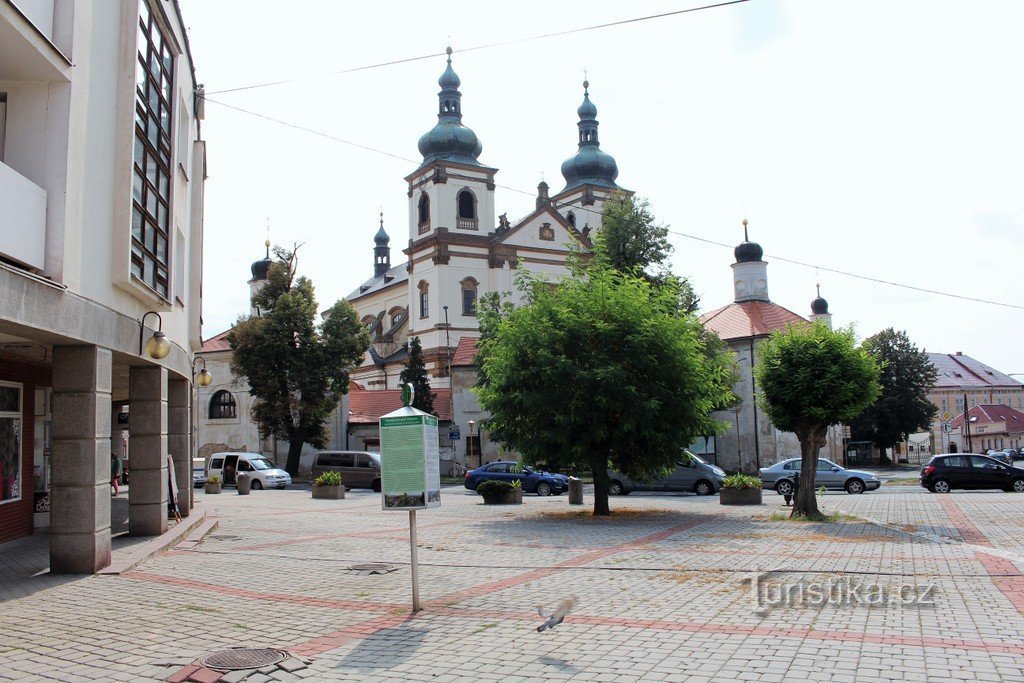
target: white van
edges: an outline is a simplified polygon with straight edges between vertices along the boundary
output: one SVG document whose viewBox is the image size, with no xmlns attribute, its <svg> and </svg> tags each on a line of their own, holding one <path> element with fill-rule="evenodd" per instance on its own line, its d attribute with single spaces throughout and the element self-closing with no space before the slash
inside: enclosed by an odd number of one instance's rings
<svg viewBox="0 0 1024 683">
<path fill-rule="evenodd" d="M 291 476 L 283 470 L 278 468 L 261 454 L 244 452 L 222 452 L 211 455 L 208 473 L 209 476 L 219 475 L 223 486 L 235 485 L 235 474 L 245 472 L 252 476 L 251 488 L 257 490 L 267 488 L 274 488 L 283 489 L 292 483 Z"/>
</svg>

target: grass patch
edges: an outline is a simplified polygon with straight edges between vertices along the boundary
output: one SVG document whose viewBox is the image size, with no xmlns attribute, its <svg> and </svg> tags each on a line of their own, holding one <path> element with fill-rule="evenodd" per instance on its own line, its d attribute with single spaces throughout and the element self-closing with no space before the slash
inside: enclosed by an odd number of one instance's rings
<svg viewBox="0 0 1024 683">
<path fill-rule="evenodd" d="M 218 613 L 222 611 L 217 608 L 200 606 L 198 605 L 186 605 L 184 609 L 188 611 L 198 612 L 205 613 Z"/>
<path fill-rule="evenodd" d="M 681 517 L 685 516 L 677 510 L 662 508 L 631 508 L 613 509 L 609 516 L 595 516 L 591 507 L 581 509 L 543 510 L 529 516 L 534 519 L 569 520 L 575 520 L 587 522 L 607 522 L 613 520 L 635 520 L 647 518 Z"/>
<path fill-rule="evenodd" d="M 895 478 L 886 480 L 883 485 L 887 486 L 891 485 L 898 486 L 913 486 L 918 485 L 920 481 L 918 477 L 902 477 L 900 478 Z"/>
<path fill-rule="evenodd" d="M 474 630 L 473 633 L 474 634 L 480 633 L 497 626 L 497 623 L 487 623 Z"/>
<path fill-rule="evenodd" d="M 769 517 L 769 521 L 798 522 L 834 523 L 841 521 L 863 521 L 860 517 L 836 511 L 826 514 L 823 513 L 816 517 L 809 517 L 805 515 L 792 515 L 788 513 L 778 512 L 771 513 Z"/>
<path fill-rule="evenodd" d="M 371 593 L 369 592 L 359 592 L 354 595 L 357 597 L 367 597 L 371 595 Z"/>
</svg>

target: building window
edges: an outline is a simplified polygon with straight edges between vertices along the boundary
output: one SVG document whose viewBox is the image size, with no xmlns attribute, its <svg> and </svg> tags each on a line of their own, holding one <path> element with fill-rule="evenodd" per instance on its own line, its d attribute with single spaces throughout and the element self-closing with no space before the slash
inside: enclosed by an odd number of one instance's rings
<svg viewBox="0 0 1024 683">
<path fill-rule="evenodd" d="M 0 92 L 0 162 L 4 161 L 5 134 L 6 124 L 7 100 L 7 94 L 3 92 Z"/>
<path fill-rule="evenodd" d="M 215 393 L 211 399 L 209 409 L 209 419 L 227 419 L 237 417 L 237 404 L 231 393 L 225 390 L 220 390 Z"/>
<path fill-rule="evenodd" d="M 426 193 L 422 193 L 418 203 L 418 229 L 421 234 L 428 231 L 430 227 L 430 202 L 429 197 Z"/>
<path fill-rule="evenodd" d="M 132 194 L 133 198 L 131 268 L 132 275 L 153 289 L 164 298 L 168 298 L 170 184 L 171 172 L 171 143 L 173 54 L 146 2 L 140 2 L 136 72 L 135 131 Z"/>
<path fill-rule="evenodd" d="M 21 499 L 22 491 L 22 385 L 0 381 L 0 504 Z"/>
<path fill-rule="evenodd" d="M 427 318 L 429 315 L 429 294 L 428 292 L 429 286 L 424 280 L 419 283 L 419 294 L 420 314 L 420 318 Z"/>
<path fill-rule="evenodd" d="M 574 212 L 570 211 L 567 215 L 567 221 L 571 226 L 576 227 L 576 217 Z"/>
<path fill-rule="evenodd" d="M 461 283 L 462 301 L 462 314 L 465 316 L 476 316 L 476 308 L 478 283 L 473 277 L 464 279 Z"/>
<path fill-rule="evenodd" d="M 474 230 L 478 229 L 477 215 L 476 210 L 476 198 L 470 190 L 464 189 L 457 196 L 458 211 L 457 218 L 457 228 Z"/>
</svg>

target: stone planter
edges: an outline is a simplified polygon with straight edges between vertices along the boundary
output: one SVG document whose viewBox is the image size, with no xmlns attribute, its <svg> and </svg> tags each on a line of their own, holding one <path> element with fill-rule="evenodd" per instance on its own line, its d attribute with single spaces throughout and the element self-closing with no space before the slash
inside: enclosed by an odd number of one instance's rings
<svg viewBox="0 0 1024 683">
<path fill-rule="evenodd" d="M 331 499 L 333 500 L 345 498 L 345 488 L 342 484 L 337 486 L 312 486 L 312 499 Z"/>
<path fill-rule="evenodd" d="M 762 490 L 759 488 L 748 488 L 742 489 L 722 488 L 720 492 L 720 505 L 760 505 L 762 502 Z"/>
<path fill-rule="evenodd" d="M 483 495 L 484 505 L 499 505 L 522 504 L 522 489 L 517 487 L 510 490 L 504 491 L 497 494 L 489 494 Z"/>
<path fill-rule="evenodd" d="M 210 494 L 217 494 L 221 493 L 221 483 L 209 483 L 209 482 L 205 484 L 205 493 Z"/>
</svg>

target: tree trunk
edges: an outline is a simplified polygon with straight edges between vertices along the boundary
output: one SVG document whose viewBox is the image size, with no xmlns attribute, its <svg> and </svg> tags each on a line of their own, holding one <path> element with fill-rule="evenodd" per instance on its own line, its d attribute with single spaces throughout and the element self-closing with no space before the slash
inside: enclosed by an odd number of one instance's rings
<svg viewBox="0 0 1024 683">
<path fill-rule="evenodd" d="M 306 429 L 298 428 L 290 431 L 288 455 L 285 469 L 292 477 L 296 477 L 298 474 L 300 459 L 306 433 Z"/>
<path fill-rule="evenodd" d="M 799 484 L 792 509 L 791 516 L 803 515 L 809 518 L 817 518 L 821 516 L 817 504 L 815 486 L 815 478 L 818 456 L 821 448 L 824 444 L 826 427 L 822 426 L 815 426 L 805 430 L 798 431 L 797 436 L 801 446 L 801 469 L 799 479 Z"/>
<path fill-rule="evenodd" d="M 594 503 L 593 514 L 596 516 L 606 516 L 610 515 L 608 488 L 609 479 L 607 469 L 607 459 L 603 458 L 593 460 L 591 466 L 594 483 Z"/>
</svg>

